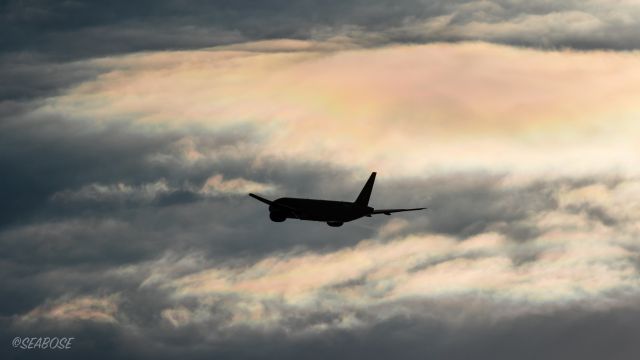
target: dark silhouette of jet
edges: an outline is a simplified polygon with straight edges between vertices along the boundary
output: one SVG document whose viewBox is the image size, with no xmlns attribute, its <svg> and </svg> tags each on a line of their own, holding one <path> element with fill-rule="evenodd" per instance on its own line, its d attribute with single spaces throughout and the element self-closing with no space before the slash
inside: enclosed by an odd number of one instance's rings
<svg viewBox="0 0 640 360">
<path fill-rule="evenodd" d="M 281 198 L 271 201 L 250 192 L 249 196 L 269 205 L 270 219 L 275 222 L 283 222 L 288 218 L 306 220 L 327 222 L 329 226 L 337 227 L 342 226 L 344 222 L 348 222 L 365 216 L 369 217 L 375 214 L 383 214 L 390 215 L 395 212 L 400 212 L 422 210 L 427 208 L 395 209 L 382 209 L 376 210 L 368 205 L 377 172 L 373 172 L 370 176 L 357 198 L 354 202 L 335 201 L 299 198 Z"/>
</svg>

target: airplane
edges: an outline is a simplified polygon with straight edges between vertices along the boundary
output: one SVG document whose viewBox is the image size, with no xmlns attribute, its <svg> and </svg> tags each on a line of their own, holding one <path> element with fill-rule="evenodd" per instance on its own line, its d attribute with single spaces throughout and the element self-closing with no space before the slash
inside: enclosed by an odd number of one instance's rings
<svg viewBox="0 0 640 360">
<path fill-rule="evenodd" d="M 295 219 L 326 222 L 329 226 L 336 227 L 341 227 L 343 223 L 358 219 L 365 216 L 370 217 L 372 215 L 379 214 L 392 215 L 390 213 L 422 210 L 427 208 L 391 209 L 380 209 L 376 210 L 368 205 L 377 172 L 373 172 L 365 184 L 357 198 L 354 202 L 336 201 L 314 199 L 298 198 L 280 198 L 272 201 L 251 193 L 248 195 L 258 200 L 269 205 L 270 219 L 275 222 L 283 222 L 288 218 Z"/>
</svg>

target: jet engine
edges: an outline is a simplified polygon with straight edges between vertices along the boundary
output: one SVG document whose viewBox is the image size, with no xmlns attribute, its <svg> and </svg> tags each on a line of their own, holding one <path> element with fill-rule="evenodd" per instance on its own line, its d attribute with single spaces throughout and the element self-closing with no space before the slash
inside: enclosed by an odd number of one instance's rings
<svg viewBox="0 0 640 360">
<path fill-rule="evenodd" d="M 270 214 L 269 215 L 271 220 L 275 222 L 283 222 L 286 220 L 286 216 L 283 214 L 279 212 L 277 212 L 273 211 L 275 212 L 270 212 Z"/>
</svg>

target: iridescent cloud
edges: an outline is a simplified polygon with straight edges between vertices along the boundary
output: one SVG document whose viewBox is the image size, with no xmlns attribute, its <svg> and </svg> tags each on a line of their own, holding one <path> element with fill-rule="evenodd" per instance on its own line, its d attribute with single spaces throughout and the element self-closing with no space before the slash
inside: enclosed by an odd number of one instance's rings
<svg viewBox="0 0 640 360">
<path fill-rule="evenodd" d="M 635 103 L 640 91 L 640 60 L 635 53 L 540 51 L 476 43 L 419 45 L 337 51 L 327 45 L 305 42 L 273 41 L 202 51 L 150 53 L 91 61 L 95 66 L 106 69 L 106 73 L 48 101 L 38 113 L 64 113 L 79 119 L 90 118 L 100 121 L 128 120 L 152 128 L 175 128 L 187 126 L 202 126 L 212 131 L 250 124 L 262 134 L 264 142 L 253 148 L 233 149 L 234 153 L 258 150 L 257 166 L 266 158 L 328 160 L 342 166 L 357 166 L 397 175 L 420 175 L 439 172 L 474 170 L 521 173 L 586 174 L 610 170 L 636 174 L 640 166 L 635 155 L 638 111 Z M 190 148 L 191 160 L 199 156 L 198 149 Z"/>
</svg>

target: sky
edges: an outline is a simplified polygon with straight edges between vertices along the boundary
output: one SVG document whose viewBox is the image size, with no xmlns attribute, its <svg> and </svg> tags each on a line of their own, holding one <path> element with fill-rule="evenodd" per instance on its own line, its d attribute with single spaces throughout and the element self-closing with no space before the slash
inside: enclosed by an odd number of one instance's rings
<svg viewBox="0 0 640 360">
<path fill-rule="evenodd" d="M 106 1 L 0 0 L 0 131 L 0 353 L 3 359 L 59 358 L 214 359 L 637 359 L 640 349 L 640 178 L 640 106 L 640 0 L 525 1 L 363 0 Z M 379 208 L 429 207 L 429 211 L 363 218 L 335 229 L 318 222 L 270 222 L 267 207 L 246 195 L 251 191 L 272 199 L 287 196 L 353 200 L 372 171 L 379 173 L 369 205 Z M 9 342 L 15 337 L 75 337 L 71 350 L 43 351 L 14 349 Z"/>
</svg>

